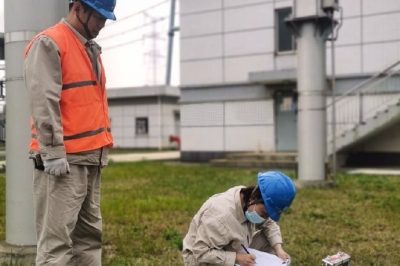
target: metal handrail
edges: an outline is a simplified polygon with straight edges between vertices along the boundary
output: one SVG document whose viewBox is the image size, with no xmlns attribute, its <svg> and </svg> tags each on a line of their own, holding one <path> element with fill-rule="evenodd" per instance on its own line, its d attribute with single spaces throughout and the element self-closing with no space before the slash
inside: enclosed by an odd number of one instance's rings
<svg viewBox="0 0 400 266">
<path fill-rule="evenodd" d="M 399 65 L 400 65 L 400 60 L 399 60 L 382 71 L 372 76 L 368 79 L 362 82 L 354 87 L 350 89 L 345 93 L 339 96 L 335 99 L 336 100 L 331 102 L 326 106 L 328 107 L 339 101 L 343 99 L 347 96 L 361 88 L 362 88 L 368 84 L 372 83 L 378 78 L 384 76 L 386 76 L 386 78 L 390 77 L 394 74 L 393 73 L 390 75 L 388 76 L 384 75 L 390 71 L 390 70 Z"/>
<path fill-rule="evenodd" d="M 397 66 L 400 66 L 400 60 L 385 68 L 385 69 L 353 87 L 336 97 L 333 96 L 331 100 L 326 105 L 326 109 L 330 108 L 335 111 L 335 115 L 331 121 L 327 120 L 327 124 L 336 125 L 341 129 L 339 130 L 335 130 L 328 138 L 332 141 L 350 129 L 364 123 L 368 119 L 391 104 L 400 100 L 400 91 L 390 89 L 400 87 L 391 82 L 400 82 L 400 70 Z M 395 75 L 399 80 L 393 79 Z M 358 107 L 354 105 L 358 103 Z M 341 106 L 338 108 L 334 107 L 336 106 Z"/>
</svg>

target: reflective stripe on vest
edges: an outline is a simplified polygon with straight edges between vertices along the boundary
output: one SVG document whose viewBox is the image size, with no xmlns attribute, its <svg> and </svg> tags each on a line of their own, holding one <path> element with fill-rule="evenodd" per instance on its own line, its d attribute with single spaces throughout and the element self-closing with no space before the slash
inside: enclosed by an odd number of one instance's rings
<svg viewBox="0 0 400 266">
<path fill-rule="evenodd" d="M 105 79 L 103 67 L 100 60 L 101 74 L 100 80 L 97 80 L 85 48 L 72 30 L 66 24 L 59 23 L 54 26 L 37 35 L 40 36 L 44 35 L 52 39 L 58 47 L 61 59 L 62 77 L 62 88 L 60 102 L 61 118 L 64 137 L 63 135 L 65 149 L 67 153 L 74 153 L 92 150 L 107 146 L 112 146 L 112 138 L 108 113 L 107 95 L 105 89 Z M 35 124 L 32 124 L 32 133 L 31 150 L 39 150 L 38 140 L 36 138 Z M 37 37 L 35 37 L 32 42 L 28 44 L 25 53 L 26 57 L 33 42 Z"/>
<path fill-rule="evenodd" d="M 62 89 L 63 90 L 74 88 L 85 86 L 91 85 L 95 85 L 98 83 L 95 81 L 91 81 L 92 80 L 88 81 L 84 81 L 72 83 L 67 84 L 63 84 Z"/>
<path fill-rule="evenodd" d="M 109 128 L 99 128 L 99 129 L 91 131 L 83 132 L 75 135 L 69 136 L 64 136 L 64 140 L 68 140 L 77 139 L 85 137 L 92 136 L 99 134 L 107 130 L 109 132 L 111 132 L 111 129 Z"/>
</svg>

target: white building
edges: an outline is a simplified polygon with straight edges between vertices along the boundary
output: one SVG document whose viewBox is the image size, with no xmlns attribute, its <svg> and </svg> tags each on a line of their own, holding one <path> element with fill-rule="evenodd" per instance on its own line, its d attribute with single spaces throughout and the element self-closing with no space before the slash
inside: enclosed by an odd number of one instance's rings
<svg viewBox="0 0 400 266">
<path fill-rule="evenodd" d="M 111 120 L 112 133 L 114 138 L 114 147 L 119 148 L 161 149 L 172 148 L 177 148 L 177 142 L 171 141 L 171 136 L 179 136 L 179 107 L 178 102 L 180 93 L 178 88 L 174 87 L 158 86 L 146 86 L 142 87 L 111 89 L 107 91 L 109 104 L 109 113 Z"/>
<path fill-rule="evenodd" d="M 293 0 L 186 0 L 180 2 L 181 40 L 181 156 L 183 160 L 207 160 L 222 156 L 229 152 L 252 151 L 274 152 L 278 151 L 297 151 L 297 116 L 296 69 L 297 59 L 295 39 L 284 21 L 292 12 Z M 396 104 L 400 97 L 397 65 L 378 75 L 381 71 L 400 60 L 400 0 L 341 0 L 340 5 L 343 9 L 341 25 L 335 47 L 336 82 L 335 97 L 345 96 L 335 103 L 336 113 L 336 137 L 337 150 L 349 160 L 354 162 L 367 159 L 400 160 L 400 124 L 398 120 L 400 110 Z M 331 48 L 327 42 L 327 76 L 331 74 Z M 331 122 L 331 99 L 327 97 L 327 119 Z M 331 127 L 327 124 L 329 148 L 331 146 Z M 327 84 L 327 95 L 331 93 Z"/>
</svg>

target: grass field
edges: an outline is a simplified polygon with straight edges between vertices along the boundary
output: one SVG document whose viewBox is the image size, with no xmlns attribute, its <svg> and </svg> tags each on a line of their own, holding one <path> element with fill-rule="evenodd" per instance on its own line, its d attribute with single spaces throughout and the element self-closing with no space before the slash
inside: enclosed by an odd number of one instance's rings
<svg viewBox="0 0 400 266">
<path fill-rule="evenodd" d="M 102 208 L 104 235 L 103 265 L 120 266 L 128 265 L 149 266 L 183 266 L 180 255 L 181 241 L 185 235 L 191 219 L 202 203 L 210 196 L 237 184 L 250 185 L 255 183 L 256 170 L 215 168 L 204 165 L 183 165 L 175 163 L 143 162 L 139 163 L 112 164 L 103 171 L 102 188 Z M 292 257 L 292 266 L 301 265 L 321 265 L 321 259 L 340 250 L 349 253 L 352 257 L 352 265 L 377 265 L 388 266 L 400 265 L 400 177 L 351 175 L 339 175 L 337 181 L 338 187 L 331 189 L 304 189 L 300 190 L 289 212 L 283 215 L 280 223 L 285 243 L 284 247 Z M 0 237 L 4 238 L 4 192 L 1 196 Z M 4 178 L 1 178 L 0 188 L 4 191 Z"/>
</svg>

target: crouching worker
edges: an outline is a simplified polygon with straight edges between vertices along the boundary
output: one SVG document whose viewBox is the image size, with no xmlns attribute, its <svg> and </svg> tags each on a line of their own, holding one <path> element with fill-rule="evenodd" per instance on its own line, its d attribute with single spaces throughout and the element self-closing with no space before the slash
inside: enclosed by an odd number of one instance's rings
<svg viewBox="0 0 400 266">
<path fill-rule="evenodd" d="M 283 249 L 280 228 L 277 223 L 282 212 L 290 206 L 296 194 L 296 189 L 292 180 L 281 172 L 269 171 L 270 172 L 259 173 L 257 185 L 252 187 L 236 186 L 224 192 L 210 197 L 202 206 L 192 220 L 188 232 L 183 241 L 183 257 L 185 266 L 194 266 L 217 265 L 232 266 L 236 264 L 243 266 L 253 266 L 255 262 L 255 256 L 247 253 L 243 250 L 243 246 L 274 254 L 284 260 L 289 259 L 289 255 Z"/>
</svg>

